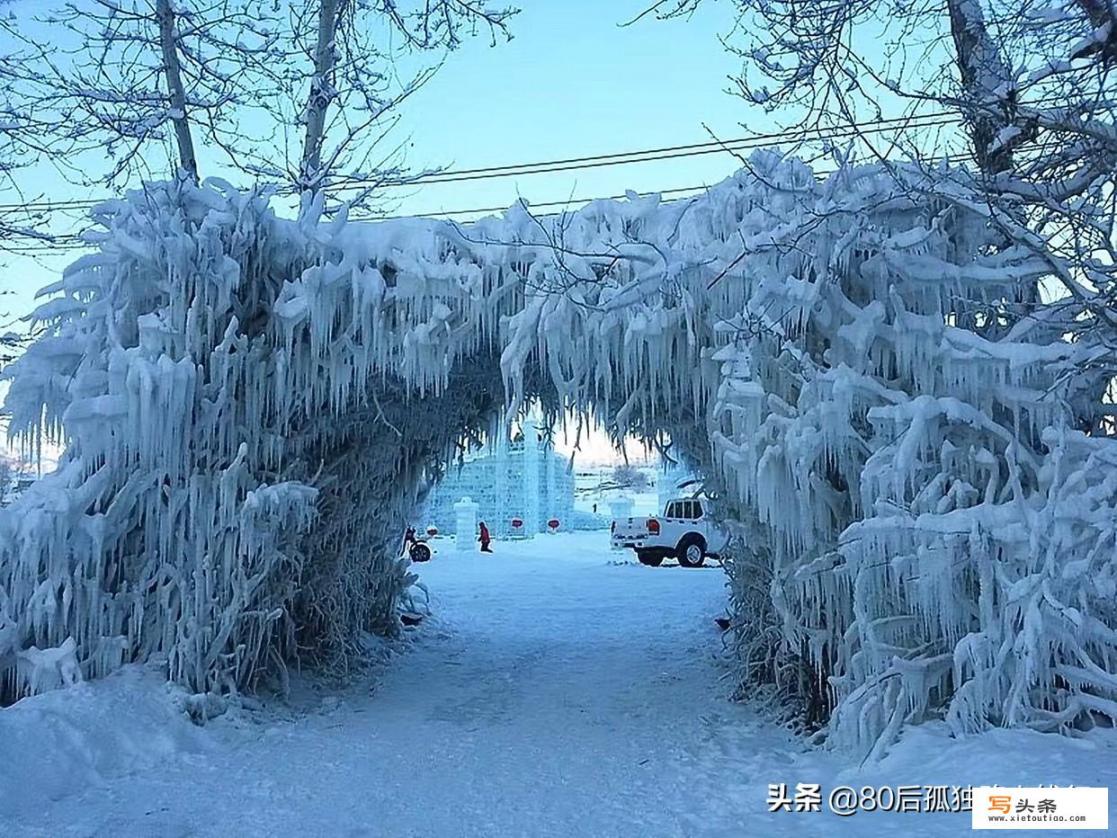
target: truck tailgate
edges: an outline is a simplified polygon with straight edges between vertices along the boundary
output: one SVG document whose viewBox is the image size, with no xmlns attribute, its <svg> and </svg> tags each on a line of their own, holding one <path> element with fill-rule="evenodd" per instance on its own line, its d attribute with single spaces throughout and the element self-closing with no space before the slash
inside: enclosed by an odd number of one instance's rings
<svg viewBox="0 0 1117 838">
<path fill-rule="evenodd" d="M 648 537 L 647 517 L 631 517 L 631 518 L 615 520 L 612 530 L 612 537 L 614 541 L 633 541 L 642 540 Z"/>
</svg>

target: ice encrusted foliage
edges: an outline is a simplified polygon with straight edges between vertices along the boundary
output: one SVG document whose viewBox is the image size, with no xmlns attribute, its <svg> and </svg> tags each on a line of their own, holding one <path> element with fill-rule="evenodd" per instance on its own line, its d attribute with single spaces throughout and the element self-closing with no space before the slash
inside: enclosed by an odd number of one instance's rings
<svg viewBox="0 0 1117 838">
<path fill-rule="evenodd" d="M 295 278 L 308 299 L 340 284 L 357 309 L 379 302 L 374 272 L 345 259 L 329 228 L 277 221 L 262 198 L 212 187 L 156 187 L 98 210 L 105 231 L 99 253 L 75 262 L 35 316 L 50 329 L 11 370 L 12 427 L 34 445 L 41 430 L 67 445 L 62 465 L 0 516 L 0 693 L 10 699 L 51 682 L 40 670 L 41 650 L 67 649 L 87 678 L 101 675 L 127 661 L 166 657 L 170 676 L 201 693 L 245 689 L 267 668 L 283 675 L 285 662 L 301 656 L 345 667 L 361 631 L 389 631 L 397 625 L 394 606 L 413 578 L 398 556 L 399 526 L 410 511 L 420 475 L 460 434 L 488 418 L 501 402 L 499 360 L 478 352 L 468 372 L 450 375 L 439 370 L 440 393 L 427 401 L 410 401 L 386 366 L 354 370 L 354 328 L 328 336 L 304 325 L 274 298 Z M 407 343 L 408 315 L 399 315 L 398 344 Z M 321 326 L 329 333 L 337 313 Z"/>
<path fill-rule="evenodd" d="M 1047 266 L 1021 249 L 1000 250 L 978 214 L 939 194 L 932 176 L 903 173 L 889 184 L 870 170 L 852 170 L 813 188 L 800 188 L 788 174 L 771 182 L 787 195 L 742 221 L 742 239 L 756 243 L 738 278 L 746 298 L 740 314 L 723 324 L 734 342 L 718 351 L 723 376 L 710 427 L 713 449 L 745 530 L 741 556 L 733 568 L 741 654 L 756 676 L 781 681 L 785 692 L 832 707 L 830 741 L 879 756 L 903 723 L 940 713 L 960 733 L 996 723 L 1055 729 L 1079 722 L 1090 711 L 1117 718 L 1117 640 L 1114 441 L 1076 431 L 1072 422 L 1098 414 L 1098 404 L 1083 403 L 1089 352 L 1065 342 L 1034 292 Z"/>
<path fill-rule="evenodd" d="M 595 412 L 621 430 L 649 436 L 665 431 L 705 471 L 739 537 L 729 572 L 745 684 L 770 683 L 830 720 L 831 741 L 865 751 L 887 742 L 901 722 L 944 713 L 960 731 L 995 723 L 1058 727 L 1116 707 L 1113 554 L 1117 473 L 1113 443 L 1073 426 L 1097 412 L 1080 347 L 1066 343 L 1032 293 L 1045 268 L 1023 252 L 998 250 L 976 211 L 936 192 L 934 175 L 849 168 L 820 182 L 806 166 L 760 154 L 752 167 L 694 200 L 663 204 L 655 198 L 595 202 L 577 212 L 538 220 L 520 208 L 467 226 L 416 220 L 368 223 L 277 219 L 262 199 L 217 185 L 156 187 L 99 210 L 106 231 L 100 253 L 73 266 L 38 315 L 51 329 L 12 370 L 13 427 L 33 442 L 41 424 L 68 445 L 62 468 L 0 515 L 0 671 L 7 696 L 36 689 L 33 661 L 66 644 L 87 678 L 126 661 L 166 654 L 174 677 L 203 692 L 242 689 L 296 657 L 343 664 L 360 630 L 391 631 L 410 574 L 396 557 L 400 532 L 426 474 L 443 466 L 456 440 L 538 399 Z"/>
</svg>

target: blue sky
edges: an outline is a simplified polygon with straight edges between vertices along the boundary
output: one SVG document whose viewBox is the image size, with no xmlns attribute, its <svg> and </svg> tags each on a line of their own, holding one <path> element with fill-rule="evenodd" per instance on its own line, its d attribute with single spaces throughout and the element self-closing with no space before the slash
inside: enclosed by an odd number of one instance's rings
<svg viewBox="0 0 1117 838">
<path fill-rule="evenodd" d="M 721 49 L 716 36 L 730 25 L 727 5 L 711 2 L 688 21 L 658 22 L 648 18 L 628 28 L 618 25 L 641 9 L 647 0 L 532 2 L 514 20 L 514 41 L 491 48 L 481 42 L 470 43 L 453 56 L 444 70 L 411 104 L 406 123 L 415 141 L 409 157 L 417 165 L 476 166 L 597 154 L 710 140 L 703 123 L 722 136 L 740 136 L 747 103 L 724 92 L 738 63 Z M 737 168 L 729 154 L 429 188 L 407 199 L 402 210 L 419 211 L 510 204 L 520 194 L 533 201 L 563 200 L 573 193 L 591 196 L 688 186 L 719 180 Z"/>
</svg>

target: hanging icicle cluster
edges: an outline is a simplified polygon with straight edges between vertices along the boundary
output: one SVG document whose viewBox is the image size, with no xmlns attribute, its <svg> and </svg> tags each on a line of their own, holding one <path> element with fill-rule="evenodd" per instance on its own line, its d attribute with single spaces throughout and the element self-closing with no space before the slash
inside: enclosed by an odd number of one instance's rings
<svg viewBox="0 0 1117 838">
<path fill-rule="evenodd" d="M 263 672 L 285 673 L 285 662 L 300 657 L 344 669 L 363 631 L 394 631 L 398 600 L 414 580 L 398 551 L 401 528 L 414 505 L 423 470 L 439 463 L 461 433 L 488 423 L 503 401 L 498 357 L 474 340 L 468 369 L 452 369 L 446 360 L 407 379 L 378 340 L 414 346 L 439 302 L 420 304 L 405 290 L 387 291 L 374 262 L 354 262 L 336 239 L 341 227 L 277 220 L 264 198 L 214 186 L 149 187 L 148 191 L 99 208 L 101 251 L 72 265 L 34 316 L 48 331 L 11 370 L 12 428 L 28 447 L 48 440 L 66 445 L 60 469 L 36 483 L 13 507 L 0 513 L 0 698 L 9 699 L 57 684 L 63 671 L 97 678 L 127 661 L 166 658 L 170 677 L 201 693 L 250 689 Z M 319 296 L 320 320 L 300 319 L 283 293 L 297 285 L 305 302 Z M 400 327 L 369 334 L 373 309 Z M 338 326 L 349 305 L 361 320 Z M 456 282 L 449 295 L 470 299 Z M 429 399 L 410 398 L 427 387 Z"/>
<path fill-rule="evenodd" d="M 1033 293 L 1046 268 L 1025 252 L 998 247 L 979 214 L 925 173 L 848 168 L 822 182 L 804 165 L 759 153 L 746 171 L 693 200 L 663 204 L 655 197 L 596 202 L 574 213 L 537 219 L 523 207 L 465 226 L 411 219 L 374 224 L 274 217 L 263 198 L 218 185 L 158 187 L 101 208 L 102 249 L 72 266 L 36 315 L 49 331 L 11 371 L 13 428 L 33 447 L 42 433 L 67 445 L 63 464 L 0 516 L 0 690 L 9 697 L 158 654 L 170 660 L 170 675 L 202 692 L 241 689 L 300 654 L 342 666 L 360 631 L 393 631 L 399 598 L 413 579 L 397 555 L 399 535 L 427 474 L 445 462 L 458 438 L 508 417 L 536 398 L 603 416 L 618 433 L 668 434 L 720 490 L 722 510 L 740 534 L 730 571 L 743 680 L 775 683 L 783 695 L 819 703 L 835 743 L 866 750 L 882 745 L 904 722 L 943 712 L 960 731 L 996 723 L 1060 727 L 1090 711 L 1117 715 L 1114 524 L 1117 454 L 1111 441 L 1082 433 L 1084 349 L 1068 342 Z"/>
<path fill-rule="evenodd" d="M 1064 341 L 1065 324 L 1037 301 L 1036 287 L 1050 268 L 1024 248 L 1004 247 L 962 190 L 942 189 L 934 176 L 912 171 L 888 175 L 870 168 L 842 172 L 811 190 L 794 189 L 775 168 L 766 179 L 791 202 L 774 202 L 739 227 L 743 240 L 758 242 L 739 277 L 748 301 L 723 327 L 733 340 L 719 351 L 723 377 L 709 429 L 713 448 L 750 549 L 733 568 L 742 657 L 754 667 L 749 675 L 780 681 L 783 692 L 833 710 L 828 729 L 832 743 L 876 756 L 891 742 L 902 724 L 942 713 L 959 733 L 998 723 L 1055 729 L 1081 722 L 1092 711 L 1117 719 L 1117 641 L 1114 441 L 1074 429 L 1076 418 L 1097 414 L 1099 405 L 1082 404 L 1094 351 Z M 768 596 L 757 596 L 756 581 L 764 580 Z"/>
</svg>

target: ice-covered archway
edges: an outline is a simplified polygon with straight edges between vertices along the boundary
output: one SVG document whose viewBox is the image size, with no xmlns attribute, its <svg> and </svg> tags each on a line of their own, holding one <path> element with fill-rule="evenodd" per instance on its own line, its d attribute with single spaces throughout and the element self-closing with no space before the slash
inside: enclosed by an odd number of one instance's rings
<svg viewBox="0 0 1117 838">
<path fill-rule="evenodd" d="M 667 264 L 655 247 L 621 231 L 662 220 L 655 200 L 600 205 L 553 233 L 523 210 L 461 229 L 448 223 L 405 220 L 373 224 L 284 221 L 274 216 L 262 197 L 184 185 L 152 189 L 96 211 L 105 228 L 99 252 L 72 265 L 36 315 L 50 330 L 11 371 L 13 427 L 34 445 L 42 432 L 67 446 L 61 470 L 42 481 L 1 521 L 0 666 L 7 695 L 37 690 L 57 680 L 56 651 L 71 642 L 86 677 L 96 677 L 130 660 L 166 654 L 172 676 L 201 692 L 249 688 L 260 673 L 297 655 L 343 666 L 361 631 L 391 631 L 409 576 L 397 553 L 400 528 L 412 509 L 421 475 L 446 463 L 460 437 L 485 431 L 531 399 L 552 410 L 564 403 L 621 413 L 624 425 L 654 430 L 682 415 L 693 423 L 702 390 L 691 377 L 701 358 L 700 346 L 682 337 L 683 308 L 650 312 L 644 325 L 626 328 L 626 314 L 603 307 L 614 274 L 650 281 L 637 293 L 651 295 Z M 654 407 L 652 393 L 672 403 Z"/>
<path fill-rule="evenodd" d="M 167 656 L 170 675 L 200 692 L 243 689 L 298 656 L 341 666 L 361 630 L 390 631 L 409 576 L 395 549 L 422 471 L 445 461 L 457 439 L 507 418 L 528 402 L 594 412 L 619 433 L 669 434 L 683 455 L 702 470 L 739 537 L 730 568 L 743 673 L 824 714 L 833 706 L 848 738 L 864 746 L 932 707 L 949 706 L 959 726 L 1073 715 L 1113 699 L 1114 685 L 1072 656 L 1112 672 L 1115 644 L 1103 630 L 1069 643 L 1065 599 L 1112 635 L 1112 565 L 1099 553 L 1114 535 L 1089 517 L 1114 499 L 1107 477 L 1088 463 L 1117 463 L 1111 446 L 1067 426 L 1084 405 L 1064 374 L 1083 359 L 1038 317 L 1002 329 L 994 312 L 1025 293 L 1048 268 L 1022 251 L 992 247 L 981 214 L 922 173 L 853 169 L 820 181 L 803 165 L 760 154 L 753 167 L 695 199 L 664 204 L 655 197 L 596 202 L 574 213 L 538 219 L 522 209 L 464 226 L 428 221 L 281 220 L 264 199 L 216 186 L 157 187 L 100 208 L 101 250 L 71 267 L 37 315 L 48 331 L 11 370 L 13 427 L 33 443 L 41 429 L 67 443 L 63 466 L 0 516 L 0 690 L 12 697 L 81 672 L 92 678 L 131 660 Z M 996 650 L 1019 639 L 1021 612 L 1048 633 L 1028 629 L 1026 662 L 1015 663 Z M 1035 558 L 1065 547 L 1083 560 L 1071 578 Z M 1062 523 L 1042 539 L 1027 534 L 1044 515 Z"/>
</svg>

